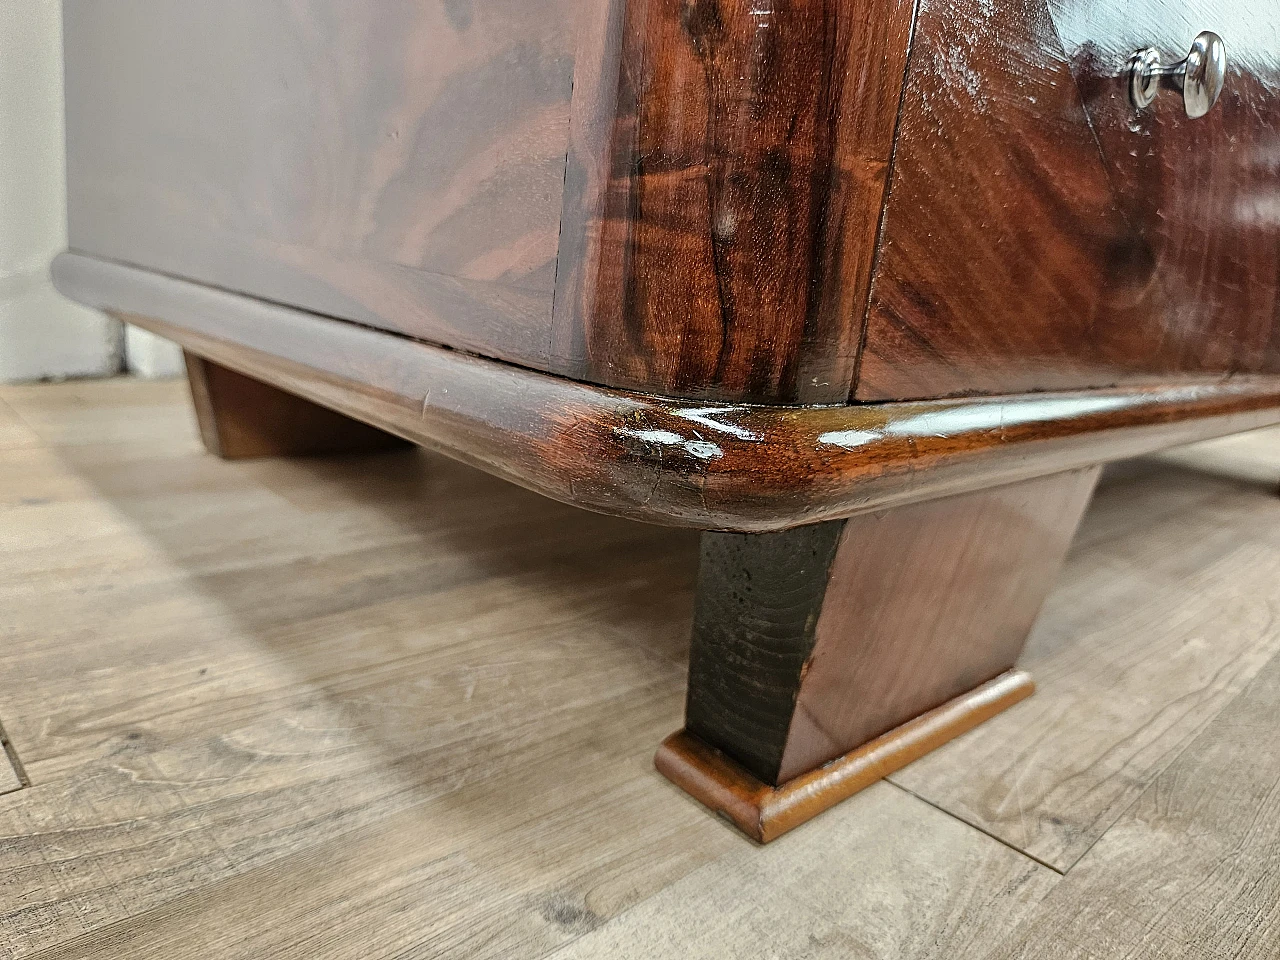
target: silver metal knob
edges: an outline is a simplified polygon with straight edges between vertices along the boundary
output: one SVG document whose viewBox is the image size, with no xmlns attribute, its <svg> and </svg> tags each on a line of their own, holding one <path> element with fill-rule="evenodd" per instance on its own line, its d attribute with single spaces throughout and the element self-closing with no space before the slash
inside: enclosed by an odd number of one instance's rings
<svg viewBox="0 0 1280 960">
<path fill-rule="evenodd" d="M 1153 48 L 1144 49 L 1134 55 L 1130 69 L 1130 95 L 1135 108 L 1142 110 L 1150 106 L 1162 85 L 1169 86 L 1182 92 L 1187 116 L 1193 119 L 1205 116 L 1217 102 L 1224 86 L 1227 64 L 1226 44 L 1216 33 L 1205 31 L 1197 36 L 1187 57 L 1183 60 L 1173 64 L 1164 64 L 1159 51 Z"/>
</svg>

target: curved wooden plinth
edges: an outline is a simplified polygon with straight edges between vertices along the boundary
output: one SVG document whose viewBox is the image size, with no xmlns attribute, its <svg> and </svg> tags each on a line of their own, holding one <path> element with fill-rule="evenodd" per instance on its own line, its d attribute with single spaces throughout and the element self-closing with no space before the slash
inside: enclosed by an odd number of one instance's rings
<svg viewBox="0 0 1280 960">
<path fill-rule="evenodd" d="M 765 844 L 1033 694 L 1036 685 L 1026 671 L 1012 670 L 904 724 L 833 761 L 776 787 L 765 784 L 721 753 L 682 730 L 665 739 L 655 757 L 655 766 L 662 774 L 707 807 L 724 814 L 747 835 Z"/>
<path fill-rule="evenodd" d="M 559 500 L 596 511 L 665 525 L 748 532 L 775 531 L 1078 469 L 1171 446 L 1280 423 L 1280 376 L 1250 376 L 1119 389 L 841 406 L 758 406 L 690 401 L 600 388 L 167 276 L 78 254 L 61 254 L 52 265 L 55 284 L 65 295 L 138 324 L 217 364 L 489 471 Z"/>
</svg>

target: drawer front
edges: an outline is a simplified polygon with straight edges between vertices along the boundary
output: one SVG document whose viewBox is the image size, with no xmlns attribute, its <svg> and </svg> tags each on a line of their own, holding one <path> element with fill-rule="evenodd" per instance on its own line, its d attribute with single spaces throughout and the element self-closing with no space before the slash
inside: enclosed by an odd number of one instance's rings
<svg viewBox="0 0 1280 960">
<path fill-rule="evenodd" d="M 1280 270 L 1280 5 L 1252 0 L 1110 0 L 921 0 L 856 397 L 869 400 L 1104 386 L 1166 378 L 1276 369 L 1280 360 L 1277 281 Z M 1156 46 L 1170 62 L 1184 56 L 1197 32 L 1214 29 L 1227 43 L 1229 68 L 1222 99 L 1205 118 L 1189 119 L 1178 91 L 1164 92 L 1142 113 L 1130 104 L 1126 63 L 1136 50 Z"/>
<path fill-rule="evenodd" d="M 220 0 L 216 3 L 163 0 L 66 0 L 65 30 L 70 240 L 73 249 L 428 339 L 537 365 L 548 352 L 558 227 L 565 172 L 577 0 Z"/>
</svg>

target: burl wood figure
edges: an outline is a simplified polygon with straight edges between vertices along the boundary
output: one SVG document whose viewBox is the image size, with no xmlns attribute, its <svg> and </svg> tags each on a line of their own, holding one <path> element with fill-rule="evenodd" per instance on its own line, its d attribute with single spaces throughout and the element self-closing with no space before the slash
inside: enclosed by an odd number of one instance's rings
<svg viewBox="0 0 1280 960">
<path fill-rule="evenodd" d="M 658 769 L 764 842 L 1033 692 L 1018 655 L 1064 557 L 1103 462 L 1280 421 L 1280 47 L 1280 6 L 1241 0 L 422 0 L 417 2 L 68 0 L 65 7 L 70 246 L 52 268 L 61 291 L 183 344 L 203 435 L 212 452 L 229 457 L 364 449 L 402 439 L 423 444 L 571 504 L 649 522 L 704 529 L 685 727 L 660 747 Z"/>
</svg>

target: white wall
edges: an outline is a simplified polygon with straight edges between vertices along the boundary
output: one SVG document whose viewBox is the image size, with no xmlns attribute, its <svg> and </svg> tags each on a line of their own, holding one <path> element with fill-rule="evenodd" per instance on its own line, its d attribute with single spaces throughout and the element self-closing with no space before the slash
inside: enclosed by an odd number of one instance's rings
<svg viewBox="0 0 1280 960">
<path fill-rule="evenodd" d="M 181 350 L 176 344 L 139 327 L 125 325 L 125 361 L 128 371 L 136 376 L 150 379 L 182 376 L 185 368 Z"/>
<path fill-rule="evenodd" d="M 124 341 L 121 325 L 100 313 L 76 305 L 54 292 L 49 277 L 49 261 L 66 246 L 66 217 L 60 0 L 0 0 L 0 382 L 115 374 L 122 366 Z M 171 375 L 181 370 L 175 347 L 144 332 L 144 337 L 131 337 L 136 364 L 148 375 Z"/>
</svg>

